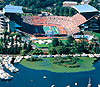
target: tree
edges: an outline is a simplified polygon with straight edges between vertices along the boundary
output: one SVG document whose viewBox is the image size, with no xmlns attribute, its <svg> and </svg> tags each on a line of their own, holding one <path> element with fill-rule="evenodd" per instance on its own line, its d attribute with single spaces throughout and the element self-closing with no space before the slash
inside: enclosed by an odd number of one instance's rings
<svg viewBox="0 0 100 87">
<path fill-rule="evenodd" d="M 20 51 L 20 55 L 22 56 L 25 56 L 27 54 L 27 50 L 24 49 Z"/>
<path fill-rule="evenodd" d="M 58 38 L 54 38 L 52 41 L 52 46 L 55 47 L 59 45 L 59 43 Z"/>
<path fill-rule="evenodd" d="M 72 8 L 69 8 L 69 14 L 68 12 L 69 16 L 72 16 Z"/>
<path fill-rule="evenodd" d="M 19 53 L 19 48 L 16 42 L 15 49 L 15 53 Z"/>
<path fill-rule="evenodd" d="M 28 47 L 27 48 L 29 52 L 32 48 L 31 42 L 32 44 L 31 40 L 28 44 Z"/>
<path fill-rule="evenodd" d="M 57 6 L 55 9 L 54 15 L 59 15 L 59 12 L 60 6 Z"/>
<path fill-rule="evenodd" d="M 57 54 L 63 54 L 63 50 L 62 46 L 57 46 L 56 49 Z"/>
<path fill-rule="evenodd" d="M 2 46 L 0 44 L 0 52 L 2 55 L 3 51 L 4 51 Z"/>
<path fill-rule="evenodd" d="M 64 7 L 64 16 L 68 16 L 68 8 L 66 7 Z"/>
<path fill-rule="evenodd" d="M 68 42 L 73 43 L 74 39 L 72 36 L 69 36 L 67 39 Z"/>
<path fill-rule="evenodd" d="M 49 50 L 49 53 L 52 54 L 56 54 L 57 53 L 55 48 L 53 47 L 52 46 Z"/>
<path fill-rule="evenodd" d="M 63 54 L 67 54 L 70 53 L 70 49 L 67 47 L 63 47 Z"/>
<path fill-rule="evenodd" d="M 24 42 L 23 49 L 29 50 L 27 48 L 27 44 L 28 43 Z"/>
<path fill-rule="evenodd" d="M 66 47 L 70 47 L 71 45 L 71 43 L 67 40 L 65 43 Z"/>
<path fill-rule="evenodd" d="M 39 50 L 39 54 L 43 54 L 43 51 L 41 50 Z"/>
<path fill-rule="evenodd" d="M 63 46 L 64 45 L 62 41 L 60 39 L 59 44 L 59 46 Z"/>
<path fill-rule="evenodd" d="M 1 36 L 1 42 L 3 42 L 3 38 Z"/>
<path fill-rule="evenodd" d="M 43 51 L 36 48 L 35 49 L 30 51 L 29 54 L 30 55 L 36 54 L 35 55 L 43 54 Z"/>
<path fill-rule="evenodd" d="M 79 53 L 89 53 L 88 44 L 89 46 L 88 42 L 87 42 L 83 40 L 83 41 L 77 43 L 77 49 Z"/>
<path fill-rule="evenodd" d="M 63 14 L 63 7 L 60 7 L 59 14 L 61 17 Z"/>
<path fill-rule="evenodd" d="M 17 35 L 15 38 L 15 42 L 17 43 Z"/>
<path fill-rule="evenodd" d="M 89 3 L 89 4 L 98 9 L 100 9 L 100 8 L 97 7 L 99 7 L 98 2 L 98 0 L 91 0 Z"/>
</svg>

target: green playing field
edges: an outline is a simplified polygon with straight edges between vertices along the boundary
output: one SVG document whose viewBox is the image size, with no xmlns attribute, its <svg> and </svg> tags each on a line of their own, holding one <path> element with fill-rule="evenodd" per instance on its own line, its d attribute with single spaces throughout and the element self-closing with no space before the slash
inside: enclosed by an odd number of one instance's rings
<svg viewBox="0 0 100 87">
<path fill-rule="evenodd" d="M 56 26 L 43 26 L 43 29 L 46 34 L 48 33 L 46 32 L 52 32 L 52 34 L 60 34 Z"/>
</svg>

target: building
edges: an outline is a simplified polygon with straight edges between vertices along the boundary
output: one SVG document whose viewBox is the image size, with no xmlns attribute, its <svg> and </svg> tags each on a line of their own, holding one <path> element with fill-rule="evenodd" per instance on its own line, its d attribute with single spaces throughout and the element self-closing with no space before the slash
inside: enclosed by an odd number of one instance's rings
<svg viewBox="0 0 100 87">
<path fill-rule="evenodd" d="M 11 13 L 12 15 L 18 13 L 18 14 L 22 14 L 23 13 L 22 8 L 22 6 L 17 6 L 7 5 L 3 8 L 3 12 L 0 12 L 0 32 L 2 33 L 5 29 L 9 32 L 14 32 L 15 29 L 20 27 L 22 26 L 20 26 L 13 21 L 10 20 L 8 16 L 7 18 L 6 13 L 9 17 L 10 15 Z"/>
<path fill-rule="evenodd" d="M 22 8 L 22 6 L 18 6 L 6 5 L 3 9 L 3 13 L 23 13 Z"/>
<path fill-rule="evenodd" d="M 75 9 L 76 9 L 78 13 L 71 17 L 61 16 L 34 16 L 30 15 L 32 16 L 25 15 L 19 16 L 15 13 L 20 13 L 21 15 L 22 11 L 23 13 L 22 8 L 21 8 L 17 6 L 13 7 L 15 8 L 14 11 L 10 11 L 9 8 L 9 7 L 12 8 L 12 6 L 11 6 L 6 7 L 5 5 L 4 12 L 4 16 L 5 14 L 7 18 L 8 17 L 10 21 L 9 22 L 9 29 L 13 32 L 16 28 L 16 26 L 14 25 L 18 24 L 17 27 L 17 28 L 21 28 L 19 30 L 26 33 L 30 34 L 36 37 L 46 37 L 53 36 L 57 37 L 71 35 L 75 34 L 79 34 L 82 31 L 98 31 L 100 29 L 100 25 L 98 21 L 99 21 L 100 17 L 98 10 L 92 6 L 85 4 L 83 5 L 78 5 L 70 6 Z M 51 32 L 53 34 L 50 36 Z M 16 10 L 19 9 L 18 11 Z M 51 30 L 53 31 L 50 31 Z"/>
<path fill-rule="evenodd" d="M 71 6 L 78 11 L 81 15 L 83 15 L 86 20 L 82 23 L 79 25 L 77 26 L 79 27 L 81 31 L 99 31 L 100 27 L 100 23 L 99 25 L 100 20 L 98 19 L 100 19 L 100 15 L 98 10 L 92 6 L 85 4 L 83 5 Z"/>
<path fill-rule="evenodd" d="M 77 5 L 77 2 L 71 1 L 64 1 L 63 3 L 63 7 L 67 7 Z"/>
</svg>

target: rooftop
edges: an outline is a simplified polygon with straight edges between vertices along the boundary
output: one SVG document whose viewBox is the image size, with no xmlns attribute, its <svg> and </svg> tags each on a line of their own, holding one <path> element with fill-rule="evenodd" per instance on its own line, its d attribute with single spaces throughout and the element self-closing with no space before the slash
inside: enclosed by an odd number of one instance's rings
<svg viewBox="0 0 100 87">
<path fill-rule="evenodd" d="M 3 13 L 23 13 L 22 8 L 22 6 L 18 6 L 6 5 L 3 9 Z"/>
<path fill-rule="evenodd" d="M 65 1 L 62 3 L 76 3 L 78 2 L 72 1 Z"/>
<path fill-rule="evenodd" d="M 92 6 L 85 4 L 83 5 L 76 5 L 71 7 L 75 9 L 79 12 L 80 13 L 93 12 L 98 12 L 98 10 Z"/>
</svg>

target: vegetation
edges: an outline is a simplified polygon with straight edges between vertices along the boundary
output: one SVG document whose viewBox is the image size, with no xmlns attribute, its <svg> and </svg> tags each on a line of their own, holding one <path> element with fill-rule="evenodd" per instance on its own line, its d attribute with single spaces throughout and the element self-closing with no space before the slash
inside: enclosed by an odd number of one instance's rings
<svg viewBox="0 0 100 87">
<path fill-rule="evenodd" d="M 23 56 L 27 55 L 29 52 L 30 55 L 37 54 L 35 55 L 43 54 L 42 50 L 36 49 L 32 49 L 32 45 L 31 47 L 32 42 L 30 41 L 24 40 L 22 35 L 20 35 L 20 34 L 15 32 L 15 33 L 12 34 L 7 32 L 7 30 L 6 30 L 2 33 L 3 34 L 1 35 L 5 37 L 1 37 L 0 40 L 0 54 L 21 54 Z"/>
<path fill-rule="evenodd" d="M 32 62 L 38 61 L 42 61 L 42 59 L 40 58 L 36 58 L 32 57 L 25 60 Z"/>
<path fill-rule="evenodd" d="M 100 38 L 100 33 L 97 33 L 93 32 L 93 35 L 98 38 Z"/>
<path fill-rule="evenodd" d="M 0 54 L 19 54 L 21 50 L 24 50 L 24 48 L 27 52 L 31 50 L 32 49 L 31 44 L 31 42 L 28 42 L 28 43 L 21 38 L 23 37 L 16 33 L 13 34 L 9 33 L 5 30 L 2 35 L 5 37 L 1 37 L 0 42 Z"/>
<path fill-rule="evenodd" d="M 43 54 L 43 51 L 36 48 L 35 49 L 30 51 L 28 54 L 31 55 L 36 55 Z"/>
<path fill-rule="evenodd" d="M 55 64 L 66 67 L 75 68 L 76 67 L 77 68 L 81 66 L 77 63 L 78 59 L 79 58 L 72 58 L 69 56 L 65 57 L 62 58 L 60 57 L 54 59 L 53 64 Z"/>
<path fill-rule="evenodd" d="M 91 0 L 89 4 L 98 9 L 99 11 L 100 9 L 100 7 L 98 3 L 99 0 Z"/>
<path fill-rule="evenodd" d="M 28 68 L 33 69 L 42 70 L 46 70 L 54 72 L 59 72 L 57 73 L 62 72 L 75 72 L 88 71 L 93 70 L 96 68 L 91 66 L 93 66 L 93 61 L 94 63 L 95 58 L 82 57 L 78 57 L 77 63 L 81 66 L 77 68 L 76 67 L 72 68 L 68 67 L 60 66 L 56 64 L 53 64 L 53 62 L 54 58 L 43 58 L 43 60 L 41 61 L 32 62 L 28 61 L 25 59 L 22 60 L 20 64 Z"/>
<path fill-rule="evenodd" d="M 67 7 L 62 7 L 63 1 L 66 1 L 64 0 L 59 0 L 61 1 L 55 0 L 2 0 L 4 1 L 0 2 L 1 6 L 0 8 L 3 8 L 4 6 L 9 4 L 19 6 L 23 6 L 24 8 L 23 7 L 24 12 L 31 13 L 34 15 L 36 15 L 40 13 L 42 12 L 40 11 L 46 11 L 51 13 L 55 15 L 66 16 L 71 16 L 77 13 L 74 9 Z M 72 0 L 75 1 L 80 2 L 83 0 Z"/>
<path fill-rule="evenodd" d="M 41 11 L 46 11 L 51 13 L 55 15 L 66 16 L 71 16 L 77 13 L 77 11 L 69 7 L 62 7 L 63 1 L 67 1 L 65 0 L 58 0 L 60 1 L 56 0 L 2 0 L 4 1 L 0 1 L 0 6 L 1 4 L 0 9 L 4 7 L 6 5 L 10 4 L 18 6 L 23 6 L 24 8 L 23 7 L 24 12 L 31 13 L 35 15 L 39 13 L 41 13 Z M 98 4 L 97 5 L 98 1 L 99 0 L 91 0 L 89 4 L 95 7 L 99 10 L 100 10 L 100 8 Z M 75 1 L 79 3 L 83 0 L 72 0 L 70 1 Z M 69 1 L 71 0 L 66 0 Z"/>
<path fill-rule="evenodd" d="M 41 47 L 39 48 L 44 47 L 49 47 L 49 45 L 36 43 L 32 43 L 37 47 Z"/>
<path fill-rule="evenodd" d="M 69 37 L 68 37 L 65 43 L 62 43 L 62 41 L 59 41 L 57 38 L 53 39 L 51 46 L 48 48 L 49 54 L 70 54 L 68 53 L 72 54 L 76 54 L 74 53 L 80 54 L 84 53 L 88 54 L 89 53 L 93 53 L 91 54 L 98 53 L 96 54 L 100 53 L 100 47 L 99 42 L 100 44 L 100 39 L 92 39 L 91 42 L 87 42 L 89 41 L 86 39 L 81 39 L 81 37 L 79 41 L 77 41 L 71 36 Z"/>
<path fill-rule="evenodd" d="M 20 52 L 21 56 L 23 56 L 27 55 L 27 50 L 23 49 L 25 50 L 21 50 Z"/>
</svg>

